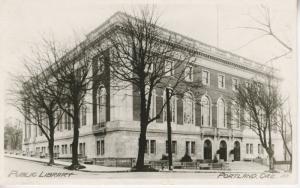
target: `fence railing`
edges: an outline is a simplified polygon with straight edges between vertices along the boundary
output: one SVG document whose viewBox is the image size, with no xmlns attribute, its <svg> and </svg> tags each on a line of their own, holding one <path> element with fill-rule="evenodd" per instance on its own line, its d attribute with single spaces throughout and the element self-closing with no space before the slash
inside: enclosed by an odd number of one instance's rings
<svg viewBox="0 0 300 188">
<path fill-rule="evenodd" d="M 121 167 L 132 167 L 134 166 L 136 161 L 135 162 L 135 158 L 93 158 L 93 163 L 97 165 L 104 166 Z"/>
</svg>

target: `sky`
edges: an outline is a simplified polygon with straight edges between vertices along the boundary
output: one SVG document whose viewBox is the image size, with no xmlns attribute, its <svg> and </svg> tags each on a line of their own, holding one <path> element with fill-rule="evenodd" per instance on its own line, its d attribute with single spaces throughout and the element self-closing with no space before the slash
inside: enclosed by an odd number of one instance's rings
<svg viewBox="0 0 300 188">
<path fill-rule="evenodd" d="M 166 28 L 200 41 L 223 49 L 253 60 L 260 62 L 264 62 L 271 58 L 284 52 L 285 49 L 280 46 L 272 37 L 264 37 L 249 44 L 242 48 L 239 48 L 261 34 L 260 32 L 238 28 L 246 26 L 254 26 L 249 16 L 250 15 L 261 20 L 260 6 L 264 5 L 270 8 L 272 25 L 277 35 L 294 49 L 296 45 L 296 0 L 224 0 L 220 1 L 214 0 L 183 1 L 179 0 L 172 1 L 168 0 L 161 1 L 157 0 L 147 1 L 141 1 L 125 0 L 113 0 L 109 1 L 99 0 L 7 0 L 0 0 L 0 50 L 1 88 L 1 96 L 2 107 L 0 112 L 6 117 L 14 116 L 15 112 L 11 107 L 7 106 L 4 100 L 6 91 L 11 88 L 12 83 L 10 74 L 18 74 L 24 71 L 23 57 L 30 54 L 31 46 L 39 43 L 42 36 L 54 36 L 55 39 L 63 43 L 69 43 L 74 36 L 87 34 L 101 24 L 117 11 L 124 11 L 129 12 L 147 3 L 155 6 L 160 16 L 160 24 Z M 292 54 L 272 64 L 281 71 L 279 76 L 283 78 L 282 89 L 286 96 L 288 95 L 295 113 L 297 101 L 297 86 L 296 49 Z"/>
</svg>

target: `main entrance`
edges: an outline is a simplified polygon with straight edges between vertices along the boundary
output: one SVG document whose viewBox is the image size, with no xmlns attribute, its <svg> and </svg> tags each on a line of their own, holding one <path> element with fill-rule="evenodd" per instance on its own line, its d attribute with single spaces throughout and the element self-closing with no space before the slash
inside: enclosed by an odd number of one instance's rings
<svg viewBox="0 0 300 188">
<path fill-rule="evenodd" d="M 212 145 L 210 140 L 205 140 L 204 145 L 204 159 L 212 159 Z"/>
<path fill-rule="evenodd" d="M 234 161 L 240 161 L 240 143 L 237 141 L 235 141 L 234 144 Z"/>
<path fill-rule="evenodd" d="M 219 152 L 220 159 L 224 159 L 222 160 L 227 161 L 227 145 L 225 141 L 223 139 L 220 143 Z"/>
</svg>

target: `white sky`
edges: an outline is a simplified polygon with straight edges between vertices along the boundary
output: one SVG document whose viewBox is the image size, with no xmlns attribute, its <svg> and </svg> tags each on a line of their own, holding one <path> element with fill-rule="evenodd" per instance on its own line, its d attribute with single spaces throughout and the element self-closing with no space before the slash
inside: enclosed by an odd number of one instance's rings
<svg viewBox="0 0 300 188">
<path fill-rule="evenodd" d="M 211 45 L 217 46 L 217 2 L 219 9 L 219 47 L 232 52 L 256 61 L 263 62 L 283 52 L 284 48 L 280 47 L 276 42 L 269 37 L 262 38 L 239 50 L 235 50 L 261 33 L 246 30 L 238 29 L 235 27 L 248 26 L 254 25 L 246 15 L 249 11 L 253 16 L 260 16 L 257 8 L 260 4 L 264 4 L 270 7 L 273 26 L 276 33 L 285 41 L 295 49 L 296 41 L 296 0 L 273 0 L 267 1 L 259 0 L 240 0 L 206 1 L 202 0 L 194 1 L 156 1 L 154 0 L 146 2 L 156 4 L 158 10 L 161 14 L 160 22 L 167 28 L 174 31 Z M 74 32 L 78 34 L 86 34 L 101 24 L 109 17 L 117 11 L 129 10 L 138 5 L 133 1 L 75 0 L 9 0 L 10 1 L 0 0 L 0 54 L 1 82 L 2 86 L 1 99 L 3 103 L 5 90 L 10 88 L 11 84 L 10 78 L 7 73 L 13 73 L 22 72 L 23 66 L 21 59 L 26 54 L 30 54 L 30 46 L 39 42 L 41 35 L 53 35 L 57 40 L 66 42 L 74 37 Z M 295 57 L 295 53 L 287 58 L 284 58 L 273 64 L 281 70 L 281 76 L 285 79 L 283 82 L 283 88 L 284 92 L 289 94 L 294 110 L 296 109 L 297 86 L 296 82 L 297 71 Z M 15 113 L 9 106 L 3 106 L 2 112 L 6 116 L 11 116 Z"/>
</svg>

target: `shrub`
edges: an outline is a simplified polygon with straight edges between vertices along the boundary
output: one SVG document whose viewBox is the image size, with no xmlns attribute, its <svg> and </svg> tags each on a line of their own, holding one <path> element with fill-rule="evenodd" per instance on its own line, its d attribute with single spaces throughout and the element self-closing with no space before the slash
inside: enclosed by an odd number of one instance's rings
<svg viewBox="0 0 300 188">
<path fill-rule="evenodd" d="M 162 156 L 161 160 L 168 160 L 168 156 L 164 154 L 162 154 Z"/>
<path fill-rule="evenodd" d="M 180 162 L 192 162 L 193 161 L 191 157 L 186 153 L 181 159 Z"/>
</svg>

